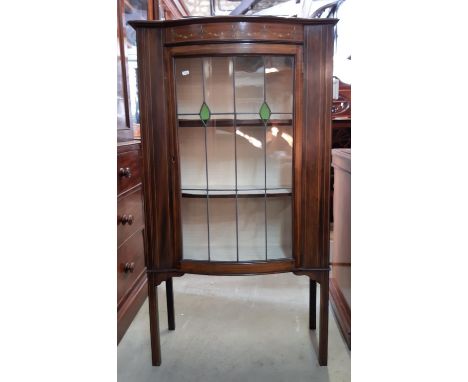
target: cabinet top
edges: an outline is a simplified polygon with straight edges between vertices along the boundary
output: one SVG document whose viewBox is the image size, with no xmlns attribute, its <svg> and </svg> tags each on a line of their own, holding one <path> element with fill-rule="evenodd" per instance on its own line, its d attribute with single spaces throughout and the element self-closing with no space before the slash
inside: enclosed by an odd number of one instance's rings
<svg viewBox="0 0 468 382">
<path fill-rule="evenodd" d="M 134 28 L 161 28 L 184 25 L 189 25 L 215 23 L 224 23 L 228 22 L 235 23 L 269 23 L 288 24 L 311 25 L 334 25 L 340 20 L 332 18 L 325 18 L 321 19 L 315 18 L 311 19 L 301 18 L 294 18 L 271 16 L 214 16 L 212 17 L 191 17 L 173 20 L 145 21 L 138 20 L 127 22 Z"/>
</svg>

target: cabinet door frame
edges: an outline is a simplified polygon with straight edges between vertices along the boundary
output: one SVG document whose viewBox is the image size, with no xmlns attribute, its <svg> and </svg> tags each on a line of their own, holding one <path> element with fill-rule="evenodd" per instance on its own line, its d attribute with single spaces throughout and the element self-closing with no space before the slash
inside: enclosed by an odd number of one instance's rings
<svg viewBox="0 0 468 382">
<path fill-rule="evenodd" d="M 172 201 L 174 244 L 174 257 L 176 268 L 187 273 L 218 274 L 240 274 L 290 272 L 299 265 L 301 249 L 300 232 L 302 148 L 301 142 L 303 113 L 302 100 L 303 89 L 301 85 L 303 81 L 303 49 L 301 45 L 295 44 L 251 43 L 228 43 L 224 44 L 206 44 L 165 47 L 164 53 L 165 70 L 167 74 L 165 83 L 166 95 L 167 125 L 171 142 L 170 146 L 172 162 Z M 178 136 L 176 108 L 174 68 L 174 59 L 184 57 L 254 56 L 294 56 L 294 77 L 293 132 L 294 142 L 293 146 L 292 181 L 293 188 L 292 197 L 292 259 L 283 259 L 263 261 L 215 262 L 188 260 L 183 260 L 182 255 L 181 196 L 180 163 L 178 145 Z"/>
</svg>

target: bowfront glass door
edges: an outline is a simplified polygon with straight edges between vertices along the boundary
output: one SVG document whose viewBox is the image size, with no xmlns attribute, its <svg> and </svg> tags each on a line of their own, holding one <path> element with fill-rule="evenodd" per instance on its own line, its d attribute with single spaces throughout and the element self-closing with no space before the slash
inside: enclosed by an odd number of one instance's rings
<svg viewBox="0 0 468 382">
<path fill-rule="evenodd" d="M 181 186 L 181 210 L 184 260 L 243 262 L 263 261 L 292 258 L 292 189 L 294 56 L 243 56 L 174 58 Z"/>
</svg>

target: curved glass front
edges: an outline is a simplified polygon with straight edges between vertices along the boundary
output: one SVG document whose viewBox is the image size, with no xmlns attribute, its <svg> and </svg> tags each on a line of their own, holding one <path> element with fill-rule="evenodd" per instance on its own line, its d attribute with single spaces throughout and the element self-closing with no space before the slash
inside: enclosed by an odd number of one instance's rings
<svg viewBox="0 0 468 382">
<path fill-rule="evenodd" d="M 292 258 L 292 184 L 294 57 L 290 56 L 250 56 L 174 58 L 182 202 L 183 260 L 246 262 Z"/>
</svg>

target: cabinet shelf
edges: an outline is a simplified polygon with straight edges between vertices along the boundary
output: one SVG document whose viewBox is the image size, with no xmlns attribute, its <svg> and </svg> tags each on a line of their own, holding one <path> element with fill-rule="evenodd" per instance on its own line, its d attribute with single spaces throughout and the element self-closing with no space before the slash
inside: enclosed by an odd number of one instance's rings
<svg viewBox="0 0 468 382">
<path fill-rule="evenodd" d="M 229 247 L 220 245 L 218 246 L 213 245 L 209 247 L 212 254 L 212 259 L 204 258 L 196 258 L 204 251 L 204 247 L 185 247 L 184 255 L 185 261 L 194 261 L 208 263 L 218 262 L 219 263 L 255 263 L 286 261 L 292 258 L 292 249 L 293 248 L 279 245 L 269 245 L 266 252 L 265 248 L 256 248 L 252 249 L 247 253 L 243 254 L 244 258 L 236 261 L 236 246 Z M 272 241 L 277 241 L 281 238 L 271 237 Z"/>
<path fill-rule="evenodd" d="M 180 127 L 203 127 L 203 124 L 198 115 L 190 114 L 185 115 L 179 115 L 178 123 Z M 207 126 L 228 127 L 232 127 L 234 124 L 234 118 L 217 118 L 211 120 L 207 122 Z M 259 118 L 255 119 L 235 119 L 235 123 L 237 127 L 246 126 L 251 126 L 264 127 L 264 122 Z M 284 126 L 292 126 L 292 119 L 280 119 L 272 118 L 268 121 L 267 125 Z M 190 115 L 193 119 L 188 118 Z M 181 117 L 187 117 L 185 118 L 179 118 Z M 285 113 L 282 113 L 283 116 Z"/>
<path fill-rule="evenodd" d="M 201 198 L 209 196 L 211 198 L 229 198 L 236 197 L 240 198 L 245 197 L 265 197 L 265 194 L 267 197 L 284 196 L 292 196 L 292 188 L 281 188 L 259 189 L 237 189 L 239 190 L 231 189 L 192 189 L 182 188 L 182 197 L 188 197 Z"/>
</svg>

